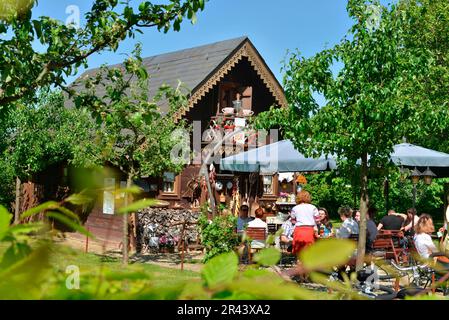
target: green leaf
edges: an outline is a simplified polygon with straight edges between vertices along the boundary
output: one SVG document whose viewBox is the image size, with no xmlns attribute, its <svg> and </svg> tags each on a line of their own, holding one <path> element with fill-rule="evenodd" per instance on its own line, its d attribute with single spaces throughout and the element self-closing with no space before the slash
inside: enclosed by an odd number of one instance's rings
<svg viewBox="0 0 449 320">
<path fill-rule="evenodd" d="M 349 258 L 354 251 L 356 247 L 355 243 L 352 241 L 344 239 L 323 239 L 310 246 L 302 251 L 299 258 L 303 265 L 308 270 L 317 270 L 326 269 L 343 264 L 349 260 Z"/>
<path fill-rule="evenodd" d="M 53 201 L 49 201 L 42 204 L 28 210 L 23 213 L 22 214 L 20 217 L 21 220 L 28 217 L 35 215 L 45 210 L 52 209 L 56 209 L 60 207 L 60 206 L 57 202 Z"/>
<path fill-rule="evenodd" d="M 39 37 L 39 40 L 42 36 L 42 31 L 41 22 L 36 20 L 33 20 L 32 22 L 38 39 Z"/>
<path fill-rule="evenodd" d="M 115 191 L 115 194 L 126 193 L 133 194 L 137 194 L 135 195 L 141 194 L 143 190 L 139 187 L 135 185 L 128 188 L 124 188 L 118 189 Z"/>
<path fill-rule="evenodd" d="M 0 241 L 3 239 L 8 232 L 9 227 L 11 219 L 12 219 L 12 214 L 10 214 L 6 208 L 0 205 Z"/>
<path fill-rule="evenodd" d="M 28 245 L 24 243 L 12 243 L 12 244 L 6 251 L 3 255 L 3 259 L 1 260 L 0 267 L 3 269 L 7 268 L 13 265 L 23 259 L 27 257 L 32 251 L 32 250 L 29 245 Z"/>
<path fill-rule="evenodd" d="M 156 199 L 143 199 L 132 203 L 132 204 L 125 207 L 121 207 L 116 213 L 123 214 L 134 212 L 139 210 L 145 208 L 157 205 L 162 202 Z"/>
<path fill-rule="evenodd" d="M 39 222 L 40 223 L 35 223 L 21 224 L 12 226 L 9 230 L 9 233 L 14 235 L 21 234 L 27 234 L 39 231 L 40 230 L 45 226 L 43 223 Z"/>
<path fill-rule="evenodd" d="M 57 220 L 76 231 L 77 231 L 89 237 L 93 237 L 93 235 L 83 227 L 79 224 L 70 219 L 64 215 L 57 212 L 49 212 L 45 215 L 48 217 L 53 218 Z"/>
<path fill-rule="evenodd" d="M 266 266 L 272 266 L 278 263 L 281 257 L 281 253 L 275 248 L 268 248 L 261 251 L 257 254 L 255 255 L 254 259 L 258 264 Z"/>
<path fill-rule="evenodd" d="M 81 205 L 86 204 L 92 201 L 93 199 L 90 197 L 86 195 L 80 194 L 72 194 L 74 195 L 70 195 L 67 199 L 66 197 L 65 202 L 68 202 L 75 205 Z"/>
<path fill-rule="evenodd" d="M 60 206 L 58 209 L 58 211 L 59 211 L 68 217 L 73 219 L 77 221 L 78 222 L 80 222 L 80 220 L 79 216 L 70 210 L 64 207 Z"/>
<path fill-rule="evenodd" d="M 199 6 L 201 10 L 204 10 L 204 6 L 205 2 L 204 0 L 199 0 Z"/>
<path fill-rule="evenodd" d="M 211 288 L 226 284 L 232 281 L 236 275 L 238 270 L 238 258 L 235 252 L 230 252 L 228 253 L 222 254 L 213 258 L 207 262 L 202 271 L 202 276 L 206 282 L 207 286 Z"/>
</svg>

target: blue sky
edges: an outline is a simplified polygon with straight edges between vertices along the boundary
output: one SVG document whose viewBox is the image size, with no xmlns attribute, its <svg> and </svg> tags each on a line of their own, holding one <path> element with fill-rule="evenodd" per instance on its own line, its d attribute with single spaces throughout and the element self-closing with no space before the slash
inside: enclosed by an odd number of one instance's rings
<svg viewBox="0 0 449 320">
<path fill-rule="evenodd" d="M 352 23 L 346 12 L 346 0 L 340 0 L 210 0 L 206 5 L 205 10 L 199 13 L 197 22 L 194 26 L 189 22 L 183 22 L 180 32 L 159 33 L 156 29 L 144 29 L 144 34 L 133 39 L 127 40 L 121 44 L 117 52 L 106 52 L 89 57 L 89 68 L 97 67 L 104 63 L 111 64 L 122 62 L 125 54 L 131 52 L 136 42 L 140 41 L 143 45 L 142 52 L 143 57 L 179 50 L 237 37 L 247 35 L 259 51 L 279 81 L 282 81 L 281 66 L 287 51 L 298 49 L 306 56 L 310 56 L 338 42 L 345 34 Z M 39 0 L 39 6 L 33 10 L 33 16 L 46 15 L 65 21 L 69 15 L 65 9 L 70 5 L 78 5 L 82 17 L 87 12 L 92 2 L 85 0 Z M 72 76 L 67 82 L 74 81 Z"/>
</svg>

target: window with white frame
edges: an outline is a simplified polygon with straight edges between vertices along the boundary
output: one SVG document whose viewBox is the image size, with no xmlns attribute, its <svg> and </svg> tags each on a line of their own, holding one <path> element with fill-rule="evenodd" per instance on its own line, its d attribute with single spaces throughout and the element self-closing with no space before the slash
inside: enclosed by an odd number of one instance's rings
<svg viewBox="0 0 449 320">
<path fill-rule="evenodd" d="M 115 179 L 113 178 L 105 178 L 104 181 L 103 205 L 103 213 L 106 214 L 114 214 L 115 206 L 115 195 L 114 197 L 115 189 Z"/>
<path fill-rule="evenodd" d="M 175 184 L 175 174 L 172 172 L 165 172 L 163 176 L 163 192 L 166 193 L 173 193 L 176 191 L 174 190 Z"/>
<path fill-rule="evenodd" d="M 264 175 L 263 178 L 263 190 L 264 194 L 273 194 L 273 176 L 271 175 Z"/>
</svg>

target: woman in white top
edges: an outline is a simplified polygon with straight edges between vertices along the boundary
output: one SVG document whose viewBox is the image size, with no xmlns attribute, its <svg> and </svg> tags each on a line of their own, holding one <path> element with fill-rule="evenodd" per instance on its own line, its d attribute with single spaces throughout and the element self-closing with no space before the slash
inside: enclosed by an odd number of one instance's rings
<svg viewBox="0 0 449 320">
<path fill-rule="evenodd" d="M 263 216 L 264 216 L 264 212 L 262 208 L 258 208 L 255 212 L 255 219 L 249 222 L 247 226 L 249 227 L 247 228 L 265 228 L 265 236 L 267 235 L 268 229 L 267 223 L 262 220 Z M 251 245 L 251 249 L 259 249 L 264 248 L 266 244 L 266 240 L 252 240 Z"/>
<path fill-rule="evenodd" d="M 418 253 L 422 258 L 427 259 L 431 256 L 431 254 L 435 253 L 439 251 L 433 242 L 430 235 L 435 231 L 432 218 L 428 214 L 423 214 L 418 221 L 415 227 L 416 233 L 414 237 L 414 241 L 416 249 Z"/>
<path fill-rule="evenodd" d="M 449 269 L 449 260 L 442 252 L 441 254 L 439 250 L 433 242 L 430 235 L 435 231 L 435 229 L 432 218 L 427 214 L 422 214 L 419 219 L 415 228 L 415 232 L 414 240 L 415 246 L 418 253 L 421 257 L 425 259 L 434 258 L 434 262 L 438 264 L 439 268 L 436 269 Z"/>
<path fill-rule="evenodd" d="M 314 243 L 317 233 L 317 229 L 316 222 L 314 217 L 319 214 L 318 210 L 315 206 L 311 204 L 311 197 L 309 192 L 302 190 L 297 195 L 296 201 L 297 205 L 292 209 L 292 213 L 296 216 L 296 221 L 295 228 L 293 236 L 292 253 L 297 254 L 303 249 L 309 245 Z"/>
</svg>

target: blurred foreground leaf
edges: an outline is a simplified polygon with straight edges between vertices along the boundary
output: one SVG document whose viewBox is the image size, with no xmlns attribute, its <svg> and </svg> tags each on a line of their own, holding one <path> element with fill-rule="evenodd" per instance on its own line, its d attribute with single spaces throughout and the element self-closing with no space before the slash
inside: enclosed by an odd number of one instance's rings
<svg viewBox="0 0 449 320">
<path fill-rule="evenodd" d="M 22 221 L 23 219 L 37 214 L 45 210 L 54 209 L 58 209 L 60 206 L 57 202 L 53 201 L 49 201 L 42 204 L 32 208 L 22 213 L 23 214 L 19 217 Z"/>
<path fill-rule="evenodd" d="M 261 251 L 255 255 L 254 259 L 258 264 L 266 266 L 272 266 L 278 263 L 281 257 L 281 253 L 275 248 L 268 248 Z"/>
<path fill-rule="evenodd" d="M 75 205 L 82 205 L 90 202 L 93 200 L 90 196 L 80 193 L 76 194 L 74 194 L 65 199 L 65 202 L 68 202 Z"/>
<path fill-rule="evenodd" d="M 323 239 L 304 249 L 300 254 L 300 260 L 305 268 L 308 270 L 322 270 L 332 268 L 332 267 L 341 265 L 348 261 L 350 256 L 352 255 L 356 247 L 355 243 L 352 241 L 344 239 Z"/>
<path fill-rule="evenodd" d="M 212 288 L 220 285 L 224 285 L 232 281 L 236 275 L 238 270 L 238 256 L 233 252 L 222 254 L 213 258 L 207 262 L 202 271 L 202 275 L 208 287 Z"/>
<path fill-rule="evenodd" d="M 124 214 L 137 211 L 141 209 L 145 208 L 159 204 L 159 200 L 153 199 L 144 199 L 137 201 L 125 207 L 121 207 L 117 212 L 117 213 L 122 214 Z"/>
<path fill-rule="evenodd" d="M 4 238 L 6 234 L 7 234 L 11 219 L 12 219 L 12 214 L 9 213 L 6 208 L 0 205 L 0 241 Z"/>
<path fill-rule="evenodd" d="M 57 212 L 49 212 L 48 214 L 47 212 L 47 217 L 50 217 L 55 219 L 69 227 L 76 231 L 77 231 L 89 237 L 93 238 L 93 235 L 83 227 L 79 224 L 75 223 L 75 222 L 64 215 Z"/>
</svg>

